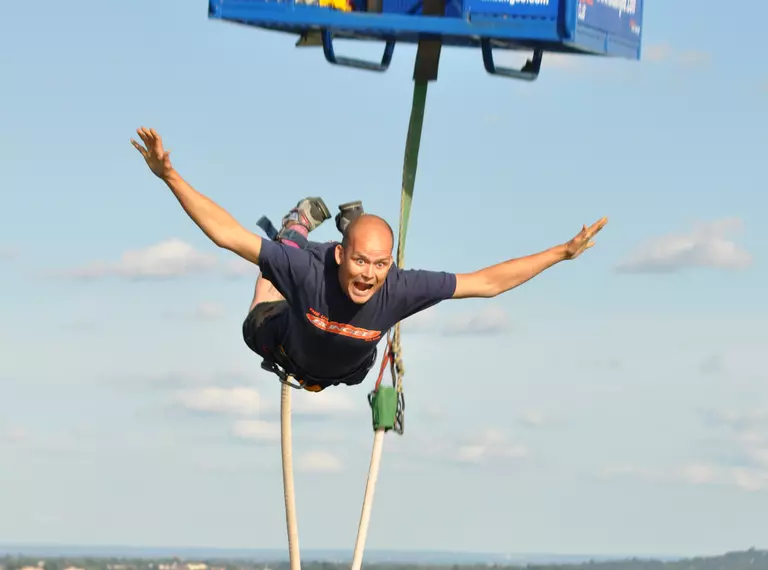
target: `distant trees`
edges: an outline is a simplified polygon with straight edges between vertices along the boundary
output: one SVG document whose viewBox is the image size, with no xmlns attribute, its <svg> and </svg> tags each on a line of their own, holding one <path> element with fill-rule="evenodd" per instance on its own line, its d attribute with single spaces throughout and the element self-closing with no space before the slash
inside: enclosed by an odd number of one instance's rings
<svg viewBox="0 0 768 570">
<path fill-rule="evenodd" d="M 630 559 L 603 562 L 593 561 L 577 564 L 541 564 L 521 566 L 489 565 L 468 565 L 454 564 L 450 565 L 398 564 L 365 564 L 365 570 L 768 570 L 768 551 L 752 548 L 745 551 L 731 552 L 715 557 L 700 557 L 666 562 L 658 560 Z M 187 570 L 186 563 L 179 559 L 165 560 L 98 558 L 34 558 L 22 556 L 0 556 L 0 570 L 22 570 L 26 568 L 37 570 L 158 570 L 159 564 L 167 564 L 171 570 Z M 208 566 L 208 570 L 291 570 L 286 560 L 267 564 L 240 560 L 202 561 Z M 335 563 L 323 561 L 307 561 L 302 564 L 302 570 L 348 570 L 348 563 Z"/>
</svg>

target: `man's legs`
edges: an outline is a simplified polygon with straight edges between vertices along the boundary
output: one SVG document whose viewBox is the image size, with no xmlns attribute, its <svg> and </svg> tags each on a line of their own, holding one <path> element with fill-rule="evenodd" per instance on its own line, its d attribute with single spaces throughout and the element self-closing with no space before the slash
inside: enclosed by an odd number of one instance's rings
<svg viewBox="0 0 768 570">
<path fill-rule="evenodd" d="M 299 243 L 302 237 L 306 240 L 310 231 L 320 226 L 325 220 L 330 219 L 330 212 L 321 198 L 310 197 L 302 200 L 283 217 L 281 229 L 276 240 L 293 247 L 300 247 Z M 256 282 L 252 301 L 249 310 L 249 314 L 255 306 L 263 302 L 284 300 L 283 296 L 277 290 L 272 283 L 261 275 L 259 275 Z"/>
<path fill-rule="evenodd" d="M 254 295 L 242 327 L 244 341 L 249 348 L 266 359 L 272 360 L 279 344 L 279 339 L 284 332 L 286 304 L 284 298 L 269 280 L 259 274 L 254 289 Z M 282 218 L 282 226 L 275 239 L 284 244 L 294 247 L 305 247 L 309 233 L 331 217 L 330 213 L 321 198 L 304 198 Z"/>
</svg>

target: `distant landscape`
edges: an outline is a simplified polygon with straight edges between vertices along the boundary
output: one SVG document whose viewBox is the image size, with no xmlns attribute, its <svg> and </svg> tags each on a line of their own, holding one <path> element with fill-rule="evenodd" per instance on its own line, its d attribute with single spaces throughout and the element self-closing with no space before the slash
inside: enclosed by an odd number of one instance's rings
<svg viewBox="0 0 768 570">
<path fill-rule="evenodd" d="M 290 570 L 286 550 L 154 548 L 0 545 L 0 570 Z M 511 555 L 472 553 L 372 551 L 365 556 L 364 568 L 374 570 L 481 570 L 489 568 L 502 570 L 768 570 L 768 550 L 751 549 L 726 553 L 718 556 L 694 557 L 638 557 L 530 554 Z M 302 552 L 302 570 L 348 570 L 351 553 L 347 551 L 307 550 Z"/>
</svg>

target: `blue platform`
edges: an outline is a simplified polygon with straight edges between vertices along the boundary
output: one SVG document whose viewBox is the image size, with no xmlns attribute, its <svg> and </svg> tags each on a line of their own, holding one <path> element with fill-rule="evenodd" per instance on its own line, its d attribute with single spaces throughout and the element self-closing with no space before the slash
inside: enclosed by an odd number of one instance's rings
<svg viewBox="0 0 768 570">
<path fill-rule="evenodd" d="M 422 0 L 381 0 L 380 12 L 365 12 L 366 0 L 353 0 L 354 11 L 346 12 L 292 0 L 209 0 L 209 18 L 299 35 L 315 32 L 321 35 L 326 57 L 329 61 L 381 71 L 387 68 L 396 42 L 415 43 L 422 39 L 440 39 L 444 46 L 470 47 L 481 48 L 487 71 L 496 73 L 490 49 L 534 50 L 534 62 L 529 62 L 538 74 L 542 53 L 551 52 L 619 57 L 638 60 L 641 52 L 643 0 L 445 0 L 445 11 L 443 16 L 422 15 Z M 331 43 L 333 38 L 382 41 L 387 43 L 381 63 L 366 63 L 352 60 L 336 61 Z"/>
</svg>

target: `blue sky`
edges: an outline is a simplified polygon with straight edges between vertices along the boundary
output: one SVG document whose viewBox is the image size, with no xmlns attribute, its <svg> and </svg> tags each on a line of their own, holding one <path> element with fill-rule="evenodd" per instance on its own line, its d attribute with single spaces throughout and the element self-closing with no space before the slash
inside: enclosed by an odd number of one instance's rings
<svg viewBox="0 0 768 570">
<path fill-rule="evenodd" d="M 764 184 L 768 89 L 761 38 L 768 4 L 747 0 L 736 10 L 717 10 L 718 4 L 679 0 L 647 3 L 643 62 L 545 58 L 539 82 L 523 84 L 487 76 L 479 52 L 449 49 L 441 57 L 440 80 L 430 88 L 406 261 L 408 266 L 465 272 L 561 243 L 604 214 L 610 219 L 592 251 L 495 300 L 448 302 L 404 325 L 407 435 L 387 437 L 368 542 L 369 548 L 490 550 L 500 552 L 703 553 L 766 545 L 768 498 L 768 381 L 762 359 L 766 343 L 765 263 Z M 142 124 L 159 130 L 181 174 L 251 229 L 263 212 L 275 219 L 304 195 L 322 195 L 330 206 L 360 198 L 368 209 L 397 222 L 403 147 L 410 107 L 414 49 L 398 45 L 390 72 L 380 75 L 333 68 L 318 50 L 295 50 L 291 38 L 207 20 L 205 2 L 84 2 L 75 5 L 49 1 L 4 5 L 0 29 L 2 55 L 0 281 L 3 299 L 0 325 L 0 537 L 5 541 L 156 545 L 279 547 L 286 545 L 276 423 L 280 388 L 243 344 L 240 331 L 256 272 L 206 240 L 128 142 Z M 363 388 L 294 396 L 297 503 L 303 547 L 353 546 L 372 440 L 366 400 L 373 378 Z M 342 44 L 343 53 L 375 54 L 379 48 Z M 336 237 L 331 223 L 317 231 L 318 240 Z"/>
</svg>

